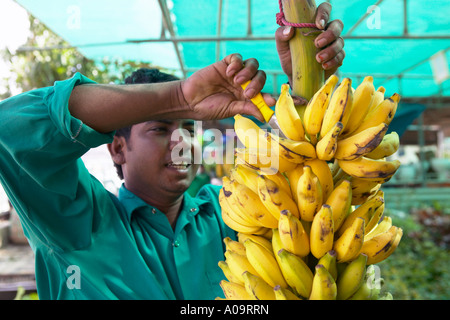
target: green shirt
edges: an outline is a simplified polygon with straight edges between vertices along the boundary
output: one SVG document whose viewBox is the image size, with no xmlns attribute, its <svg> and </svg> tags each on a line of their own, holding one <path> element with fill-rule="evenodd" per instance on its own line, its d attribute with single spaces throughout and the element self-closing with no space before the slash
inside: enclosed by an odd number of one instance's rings
<svg viewBox="0 0 450 320">
<path fill-rule="evenodd" d="M 182 209 L 174 230 L 165 215 L 142 200 L 122 186 L 117 197 L 105 189 L 103 185 L 88 172 L 80 158 L 89 149 L 112 141 L 114 133 L 101 134 L 70 115 L 68 108 L 68 100 L 74 85 L 93 82 L 79 74 L 68 80 L 55 82 L 54 86 L 35 90 L 12 97 L 0 103 L 0 178 L 7 195 L 19 214 L 24 231 L 35 254 L 35 265 L 37 286 L 40 299 L 213 299 L 218 296 L 224 297 L 218 282 L 224 278 L 217 261 L 224 260 L 224 237 L 236 238 L 235 232 L 224 224 L 221 218 L 218 197 L 219 188 L 211 185 L 204 186 L 194 198 L 185 192 Z"/>
</svg>

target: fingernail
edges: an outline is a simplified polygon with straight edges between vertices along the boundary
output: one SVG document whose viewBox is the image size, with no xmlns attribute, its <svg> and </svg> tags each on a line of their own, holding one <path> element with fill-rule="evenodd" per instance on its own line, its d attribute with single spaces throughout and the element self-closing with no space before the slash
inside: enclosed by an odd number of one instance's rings
<svg viewBox="0 0 450 320">
<path fill-rule="evenodd" d="M 290 26 L 286 26 L 288 27 L 285 27 L 283 31 L 283 35 L 288 36 L 290 34 L 291 30 L 292 27 Z"/>
<path fill-rule="evenodd" d="M 322 19 L 319 21 L 319 25 L 323 28 L 325 27 L 325 21 L 326 20 Z"/>
<path fill-rule="evenodd" d="M 328 56 L 328 54 L 324 53 L 317 56 L 317 61 L 320 63 L 327 60 Z"/>
<path fill-rule="evenodd" d="M 250 99 L 254 97 L 255 93 L 255 90 L 253 89 L 249 89 L 245 91 L 245 93 L 246 97 Z"/>
<path fill-rule="evenodd" d="M 326 40 L 324 39 L 320 39 L 318 40 L 317 41 L 317 47 L 321 48 L 326 44 Z"/>
</svg>

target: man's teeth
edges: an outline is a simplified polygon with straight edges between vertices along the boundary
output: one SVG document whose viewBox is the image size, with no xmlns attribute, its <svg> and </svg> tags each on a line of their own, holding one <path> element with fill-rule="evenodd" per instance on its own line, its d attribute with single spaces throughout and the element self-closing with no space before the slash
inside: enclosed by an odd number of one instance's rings
<svg viewBox="0 0 450 320">
<path fill-rule="evenodd" d="M 191 165 L 185 162 L 181 162 L 183 163 L 170 163 L 166 166 L 178 169 L 185 169 Z"/>
</svg>

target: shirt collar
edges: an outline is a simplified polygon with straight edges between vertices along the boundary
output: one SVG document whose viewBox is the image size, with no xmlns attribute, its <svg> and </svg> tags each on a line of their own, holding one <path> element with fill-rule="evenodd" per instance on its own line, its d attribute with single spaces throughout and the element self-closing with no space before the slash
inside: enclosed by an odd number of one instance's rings
<svg viewBox="0 0 450 320">
<path fill-rule="evenodd" d="M 131 216 L 133 212 L 140 208 L 144 208 L 148 207 L 150 210 L 157 209 L 147 203 L 139 197 L 130 191 L 122 184 L 119 190 L 118 195 L 119 201 L 124 205 L 127 215 L 128 219 L 131 220 Z M 201 206 L 209 203 L 208 199 L 197 198 L 199 197 L 192 197 L 188 192 L 184 192 L 184 198 L 182 212 L 185 211 L 189 214 L 193 216 L 197 214 L 200 210 Z M 206 211 L 209 212 L 209 210 Z"/>
</svg>

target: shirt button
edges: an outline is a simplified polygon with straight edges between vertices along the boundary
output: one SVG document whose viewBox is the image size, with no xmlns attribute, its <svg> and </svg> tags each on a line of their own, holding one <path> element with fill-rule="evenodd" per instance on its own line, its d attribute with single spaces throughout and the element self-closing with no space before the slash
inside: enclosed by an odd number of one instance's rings
<svg viewBox="0 0 450 320">
<path fill-rule="evenodd" d="M 178 247 L 180 244 L 178 240 L 175 240 L 172 245 L 174 246 L 172 247 Z"/>
<path fill-rule="evenodd" d="M 151 212 L 153 213 L 151 214 L 156 214 L 156 209 L 154 207 Z"/>
<path fill-rule="evenodd" d="M 192 208 L 191 207 L 190 212 L 194 212 L 198 209 L 196 208 Z"/>
</svg>

